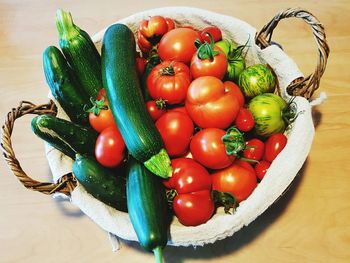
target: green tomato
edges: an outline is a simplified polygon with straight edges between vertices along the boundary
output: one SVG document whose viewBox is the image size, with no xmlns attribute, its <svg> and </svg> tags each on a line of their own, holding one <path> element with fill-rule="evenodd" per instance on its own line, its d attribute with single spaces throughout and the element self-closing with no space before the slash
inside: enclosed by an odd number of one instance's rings
<svg viewBox="0 0 350 263">
<path fill-rule="evenodd" d="M 270 92 L 274 92 L 276 85 L 276 79 L 272 71 L 266 66 L 262 64 L 256 64 L 247 68 L 240 74 L 239 81 L 239 85 L 242 91 L 247 98 L 253 98 L 253 97 L 261 94 Z"/>
<path fill-rule="evenodd" d="M 226 56 L 226 58 L 231 50 L 232 52 L 232 50 L 237 48 L 238 45 L 234 42 L 227 39 L 224 39 L 215 43 L 215 46 L 219 47 L 224 53 Z"/>
<path fill-rule="evenodd" d="M 283 133 L 285 130 L 289 122 L 294 119 L 295 115 L 289 104 L 284 101 L 284 99 L 279 96 L 272 93 L 265 93 L 255 97 L 249 102 L 248 107 L 254 118 L 255 124 L 254 128 L 257 135 L 267 137 L 273 134 L 278 133 Z"/>
</svg>

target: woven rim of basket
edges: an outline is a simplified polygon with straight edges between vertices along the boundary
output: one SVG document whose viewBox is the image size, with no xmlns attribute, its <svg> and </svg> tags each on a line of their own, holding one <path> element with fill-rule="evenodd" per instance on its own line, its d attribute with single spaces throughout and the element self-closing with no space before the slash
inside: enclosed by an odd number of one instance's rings
<svg viewBox="0 0 350 263">
<path fill-rule="evenodd" d="M 61 177 L 57 183 L 39 182 L 33 179 L 26 174 L 21 167 L 17 159 L 12 146 L 11 137 L 15 121 L 19 118 L 27 114 L 37 114 L 35 115 L 49 114 L 56 115 L 57 109 L 53 101 L 46 104 L 36 105 L 27 101 L 22 101 L 18 107 L 11 110 L 7 115 L 5 123 L 2 127 L 1 145 L 4 157 L 9 167 L 17 178 L 26 188 L 46 194 L 61 193 L 69 196 L 77 184 L 76 180 L 72 172 Z M 323 25 L 310 12 L 297 8 L 291 8 L 277 14 L 269 23 L 265 25 L 262 29 L 256 36 L 256 44 L 262 48 L 266 48 L 270 45 L 273 32 L 280 20 L 293 17 L 300 18 L 310 25 L 318 48 L 318 55 L 319 55 L 315 72 L 304 78 L 300 78 L 293 81 L 287 88 L 287 92 L 292 95 L 303 96 L 308 100 L 319 86 L 321 77 L 325 71 L 329 50 Z"/>
</svg>

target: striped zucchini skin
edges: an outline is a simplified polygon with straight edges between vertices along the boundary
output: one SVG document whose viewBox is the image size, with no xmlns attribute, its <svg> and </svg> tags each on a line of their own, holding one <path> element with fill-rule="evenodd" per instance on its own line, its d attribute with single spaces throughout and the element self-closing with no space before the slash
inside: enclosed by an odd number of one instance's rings
<svg viewBox="0 0 350 263">
<path fill-rule="evenodd" d="M 287 124 L 282 116 L 285 114 L 290 114 L 288 108 L 288 104 L 284 100 L 284 99 L 277 95 L 272 93 L 265 93 L 255 97 L 249 102 L 248 107 L 254 118 L 255 124 L 254 129 L 257 135 L 267 137 L 275 133 L 284 132 Z"/>
<path fill-rule="evenodd" d="M 79 124 L 87 125 L 89 124 L 88 117 L 88 113 L 84 111 L 84 106 L 89 108 L 92 106 L 88 95 L 84 92 L 75 76 L 73 71 L 64 57 L 61 51 L 56 46 L 48 46 L 43 53 L 43 65 L 46 81 L 54 98 L 56 99 L 72 121 Z"/>
<path fill-rule="evenodd" d="M 103 83 L 112 113 L 130 154 L 139 161 L 144 163 L 148 169 L 160 176 L 166 178 L 172 175 L 170 159 L 164 148 L 163 141 L 148 112 L 143 98 L 135 64 L 136 56 L 136 49 L 134 36 L 131 30 L 126 26 L 122 24 L 114 24 L 108 28 L 104 36 L 101 55 L 102 59 L 102 75 Z"/>
<path fill-rule="evenodd" d="M 126 190 L 126 172 L 123 167 L 118 169 L 112 169 L 106 168 L 100 165 L 93 157 L 89 156 L 83 156 L 78 154 L 73 164 L 73 168 L 72 169 L 75 176 L 79 182 L 85 189 L 89 193 L 97 199 L 108 205 L 117 209 L 118 210 L 126 212 L 127 211 Z"/>
<path fill-rule="evenodd" d="M 66 155 L 73 159 L 75 158 L 76 153 L 92 155 L 94 154 L 95 143 L 97 139 L 98 133 L 93 130 L 93 129 L 82 126 L 63 119 L 61 119 L 51 115 L 40 115 L 33 118 L 31 124 L 32 131 L 40 138 L 47 142 L 55 148 L 59 150 Z"/>
<path fill-rule="evenodd" d="M 271 70 L 266 66 L 262 64 L 256 64 L 246 68 L 239 76 L 239 86 L 244 94 L 248 98 L 252 98 L 258 95 L 265 93 L 270 93 L 274 92 L 276 84 L 276 79 Z"/>
<path fill-rule="evenodd" d="M 59 34 L 59 43 L 62 51 L 71 66 L 74 70 L 78 80 L 89 97 L 96 98 L 97 94 L 102 87 L 101 66 L 101 58 L 90 36 L 83 30 L 73 23 L 73 20 L 71 14 L 62 10 L 58 10 L 56 16 L 56 24 Z"/>
</svg>

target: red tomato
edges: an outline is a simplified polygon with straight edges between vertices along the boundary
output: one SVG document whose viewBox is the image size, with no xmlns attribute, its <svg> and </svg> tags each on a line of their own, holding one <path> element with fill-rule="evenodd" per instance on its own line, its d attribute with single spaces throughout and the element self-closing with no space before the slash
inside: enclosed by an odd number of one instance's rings
<svg viewBox="0 0 350 263">
<path fill-rule="evenodd" d="M 191 77 L 189 69 L 184 63 L 172 61 L 164 61 L 160 64 L 159 64 L 152 69 L 147 78 L 147 86 L 149 94 L 153 99 L 161 99 L 165 100 L 169 104 L 177 104 L 181 103 L 185 100 L 188 88 L 191 82 Z"/>
<path fill-rule="evenodd" d="M 232 194 L 236 199 L 238 203 L 244 200 L 249 197 L 249 196 L 257 186 L 257 181 L 255 173 L 235 163 L 230 166 L 222 170 L 216 172 L 212 174 L 212 189 L 222 192 L 227 192 Z"/>
<path fill-rule="evenodd" d="M 169 60 L 177 61 L 189 64 L 193 55 L 196 51 L 195 40 L 199 38 L 199 34 L 195 30 L 188 28 L 176 28 L 166 33 L 162 38 L 159 43 L 158 49 L 158 53 L 162 61 Z"/>
<path fill-rule="evenodd" d="M 187 115 L 188 115 L 188 113 L 185 107 L 186 106 L 179 106 L 181 107 L 176 107 L 168 110 L 169 112 L 173 111 L 176 111 L 184 113 Z"/>
<path fill-rule="evenodd" d="M 168 31 L 173 29 L 175 25 L 171 18 L 165 18 L 161 16 L 154 16 L 147 20 L 142 20 L 142 21 L 139 26 L 137 38 L 137 41 L 141 51 L 146 53 L 149 52 L 153 45 L 157 44 L 162 36 Z"/>
<path fill-rule="evenodd" d="M 243 152 L 243 157 L 251 160 L 255 160 L 257 161 L 261 160 L 264 154 L 265 146 L 264 142 L 261 141 L 261 140 L 254 138 L 252 139 L 247 141 L 246 143 L 246 147 Z"/>
<path fill-rule="evenodd" d="M 264 159 L 267 161 L 272 162 L 277 156 L 284 148 L 287 143 L 287 138 L 284 134 L 280 133 L 277 133 L 270 136 L 265 143 L 265 148 Z"/>
<path fill-rule="evenodd" d="M 192 159 L 184 158 L 178 158 L 172 160 L 173 173 L 172 177 L 165 182 L 166 186 L 170 186 L 171 188 L 176 190 L 177 194 L 173 201 L 173 208 L 175 214 L 181 223 L 187 226 L 195 226 L 206 222 L 212 215 L 214 211 L 214 202 L 211 197 L 211 176 L 205 168 Z"/>
<path fill-rule="evenodd" d="M 147 60 L 146 59 L 141 57 L 137 57 L 136 60 L 136 66 L 138 75 L 140 78 L 143 74 L 145 70 L 145 67 L 147 63 Z"/>
<path fill-rule="evenodd" d="M 146 107 L 153 121 L 155 121 L 159 119 L 166 111 L 165 108 L 162 108 L 161 104 L 160 104 L 153 100 L 151 100 L 146 103 Z"/>
<path fill-rule="evenodd" d="M 254 173 L 255 173 L 255 170 L 252 165 L 248 162 L 240 159 L 236 159 L 234 162 L 234 163 L 239 165 L 242 166 L 242 167 L 247 169 Z"/>
<path fill-rule="evenodd" d="M 103 97 L 106 101 L 107 99 L 106 94 L 104 88 L 102 88 L 98 93 L 96 98 L 97 100 L 101 100 Z"/>
<path fill-rule="evenodd" d="M 233 155 L 227 155 L 225 146 L 222 141 L 222 137 L 227 133 L 225 131 L 220 129 L 214 128 L 208 128 L 200 131 L 194 135 L 191 141 L 190 146 L 190 150 L 194 159 L 206 167 L 212 169 L 221 169 L 231 165 L 235 158 Z"/>
<path fill-rule="evenodd" d="M 125 157 L 126 147 L 122 137 L 117 127 L 115 126 L 111 126 L 100 133 L 96 141 L 95 150 L 95 156 L 98 162 L 103 166 L 112 168 L 117 166 L 122 163 Z"/>
<path fill-rule="evenodd" d="M 222 33 L 220 29 L 218 27 L 214 26 L 210 26 L 206 27 L 200 31 L 200 36 L 201 42 L 205 42 L 210 43 L 210 38 L 209 34 L 211 35 L 214 41 L 215 42 L 220 41 L 222 38 Z"/>
<path fill-rule="evenodd" d="M 225 91 L 231 93 L 237 98 L 240 108 L 242 108 L 244 106 L 245 100 L 244 96 L 241 90 L 238 85 L 231 81 L 224 81 Z"/>
<path fill-rule="evenodd" d="M 262 180 L 264 177 L 266 173 L 268 168 L 270 167 L 271 163 L 265 160 L 264 160 L 260 161 L 260 162 L 256 164 L 254 168 L 255 168 L 256 175 L 259 180 Z"/>
<path fill-rule="evenodd" d="M 188 149 L 189 144 L 194 131 L 194 126 L 192 121 L 186 114 L 179 112 L 167 112 L 160 117 L 155 124 L 162 138 L 165 145 L 165 148 L 170 157 L 181 155 L 185 153 Z"/>
<path fill-rule="evenodd" d="M 237 116 L 235 120 L 235 126 L 241 131 L 247 132 L 248 131 L 252 130 L 255 124 L 254 118 L 251 112 L 247 109 L 242 107 L 239 111 Z"/>
<path fill-rule="evenodd" d="M 230 88 L 227 92 L 226 87 L 230 82 L 223 83 L 220 79 L 210 76 L 206 76 L 193 80 L 188 89 L 185 105 L 188 113 L 197 126 L 201 128 L 215 128 L 226 129 L 232 124 L 236 117 L 240 108 L 238 100 L 234 92 Z"/>
<path fill-rule="evenodd" d="M 194 54 L 191 60 L 190 69 L 192 75 L 194 79 L 198 78 L 202 76 L 213 76 L 218 78 L 222 80 L 226 74 L 227 68 L 227 60 L 226 55 L 222 52 L 220 48 L 216 47 L 215 46 L 214 51 L 208 51 L 212 55 L 202 56 L 198 52 Z M 203 45 L 209 45 L 207 42 Z M 215 50 L 218 53 L 214 55 Z M 203 50 L 208 50 L 207 48 Z"/>
<path fill-rule="evenodd" d="M 214 203 L 211 197 L 211 190 L 203 190 L 205 191 L 200 191 L 192 193 L 178 195 L 174 198 L 173 205 L 174 212 L 180 223 L 186 226 L 196 226 L 207 222 L 212 216 L 215 208 Z"/>
<path fill-rule="evenodd" d="M 104 95 L 101 93 L 99 96 L 103 98 L 100 100 L 95 101 L 93 108 L 89 109 L 89 122 L 92 128 L 96 130 L 97 132 L 101 132 L 105 129 L 112 126 L 116 126 L 113 116 L 107 101 L 106 99 L 102 97 Z"/>
</svg>

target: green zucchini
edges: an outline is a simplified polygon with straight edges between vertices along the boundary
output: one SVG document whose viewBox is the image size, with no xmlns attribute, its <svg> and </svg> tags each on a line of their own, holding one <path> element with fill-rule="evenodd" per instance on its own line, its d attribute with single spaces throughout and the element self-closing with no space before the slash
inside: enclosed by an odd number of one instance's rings
<svg viewBox="0 0 350 263">
<path fill-rule="evenodd" d="M 74 24 L 71 14 L 60 9 L 56 12 L 56 24 L 59 35 L 59 43 L 62 51 L 69 63 L 75 71 L 77 77 L 83 88 L 89 96 L 89 97 L 96 98 L 97 94 L 102 87 L 101 66 L 101 58 L 90 36 L 83 30 Z"/>
<path fill-rule="evenodd" d="M 170 223 L 170 219 L 165 189 L 160 178 L 154 175 L 139 162 L 131 157 L 128 163 L 127 181 L 126 186 L 127 202 L 129 217 L 136 233 L 141 246 L 146 250 L 154 252 L 157 262 L 162 262 L 162 249 L 166 246 L 168 239 L 168 234 Z"/>
<path fill-rule="evenodd" d="M 144 163 L 147 168 L 155 174 L 161 177 L 166 178 L 171 176 L 172 172 L 170 159 L 164 147 L 162 139 L 151 118 L 147 111 L 143 98 L 135 64 L 136 58 L 136 49 L 134 36 L 132 32 L 126 25 L 120 24 L 114 24 L 107 29 L 103 39 L 101 58 L 102 58 L 102 77 L 104 86 L 111 110 L 120 132 L 131 155 L 140 162 Z"/>
<path fill-rule="evenodd" d="M 79 124 L 88 125 L 88 113 L 84 109 L 86 107 L 91 108 L 92 104 L 89 97 L 82 89 L 71 68 L 61 52 L 56 46 L 50 46 L 43 52 L 43 66 L 46 79 L 48 85 L 54 98 L 56 99 L 72 121 Z"/>
<path fill-rule="evenodd" d="M 93 157 L 89 156 L 85 156 L 77 154 L 76 158 L 73 164 L 73 173 L 78 181 L 85 189 L 89 193 L 97 199 L 106 204 L 117 209 L 118 210 L 126 212 L 127 211 L 126 190 L 126 173 L 123 167 L 118 169 L 112 169 L 106 168 L 100 165 Z"/>
<path fill-rule="evenodd" d="M 31 127 L 34 133 L 39 137 L 47 142 L 54 147 L 73 159 L 75 158 L 76 153 L 93 155 L 94 153 L 95 144 L 98 134 L 98 133 L 91 128 L 86 127 L 81 125 L 75 124 L 69 121 L 62 119 L 56 117 L 51 115 L 40 115 L 33 118 L 31 122 Z"/>
</svg>

